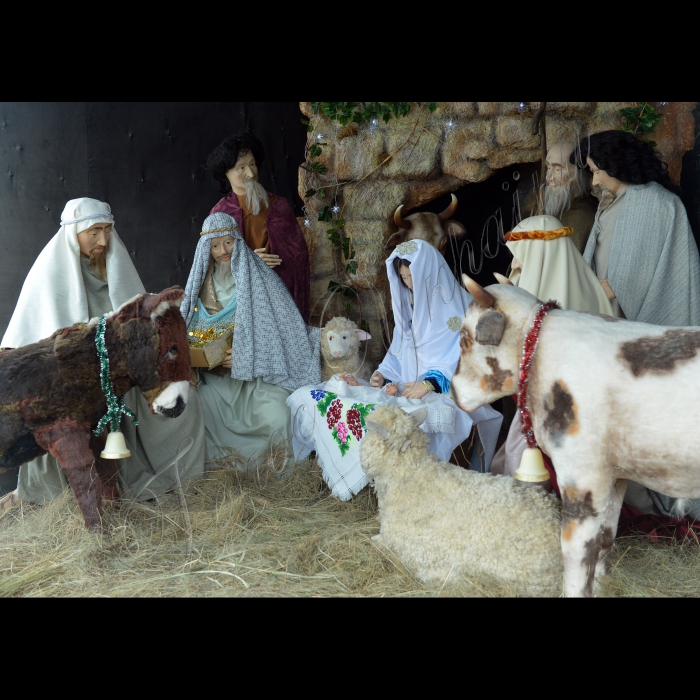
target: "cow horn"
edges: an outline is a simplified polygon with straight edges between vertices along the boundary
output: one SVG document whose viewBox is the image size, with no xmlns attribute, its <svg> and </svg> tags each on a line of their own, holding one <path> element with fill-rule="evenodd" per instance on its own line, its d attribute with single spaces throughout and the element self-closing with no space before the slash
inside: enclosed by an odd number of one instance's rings
<svg viewBox="0 0 700 700">
<path fill-rule="evenodd" d="M 512 282 L 506 277 L 500 273 L 494 272 L 494 276 L 497 280 L 499 284 L 514 286 Z"/>
<path fill-rule="evenodd" d="M 451 202 L 448 206 L 443 212 L 439 214 L 439 218 L 441 222 L 444 222 L 452 217 L 456 210 L 458 205 L 457 197 L 453 194 L 451 194 Z"/>
<path fill-rule="evenodd" d="M 470 278 L 465 274 L 462 274 L 462 280 L 464 285 L 468 292 L 472 295 L 479 305 L 485 308 L 491 308 L 496 302 L 496 298 L 475 281 Z"/>
<path fill-rule="evenodd" d="M 412 222 L 410 221 L 406 221 L 402 218 L 401 214 L 401 210 L 404 206 L 403 204 L 398 206 L 394 214 L 394 221 L 396 225 L 402 228 L 407 230 L 411 228 Z"/>
</svg>

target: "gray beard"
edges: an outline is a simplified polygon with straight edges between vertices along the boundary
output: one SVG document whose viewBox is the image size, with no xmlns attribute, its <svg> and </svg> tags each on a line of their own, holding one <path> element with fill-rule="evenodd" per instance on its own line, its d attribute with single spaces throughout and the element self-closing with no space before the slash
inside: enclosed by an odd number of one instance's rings
<svg viewBox="0 0 700 700">
<path fill-rule="evenodd" d="M 267 193 L 260 183 L 256 180 L 248 180 L 244 185 L 246 192 L 246 198 L 248 207 L 254 216 L 260 214 L 261 206 L 269 208 L 269 198 Z"/>
<path fill-rule="evenodd" d="M 564 212 L 568 211 L 572 204 L 571 183 L 556 187 L 546 186 L 544 194 L 544 204 L 545 214 L 560 219 Z"/>
</svg>

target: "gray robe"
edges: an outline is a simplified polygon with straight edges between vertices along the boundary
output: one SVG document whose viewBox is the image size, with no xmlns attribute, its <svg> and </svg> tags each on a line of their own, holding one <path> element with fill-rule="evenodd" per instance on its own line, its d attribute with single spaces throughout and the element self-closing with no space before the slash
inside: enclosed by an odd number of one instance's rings
<svg viewBox="0 0 700 700">
<path fill-rule="evenodd" d="M 607 279 L 626 318 L 633 321 L 672 326 L 700 326 L 700 256 L 692 233 L 684 206 L 678 197 L 657 183 L 653 182 L 642 185 L 628 185 L 622 198 L 618 197 L 610 207 L 619 206 L 609 242 L 609 255 L 603 254 L 602 258 L 607 257 L 607 270 L 596 271 L 596 255 L 600 250 L 600 208 L 584 254 L 584 259 L 589 263 L 600 279 Z M 645 512 L 657 512 L 671 517 L 677 499 L 658 493 L 635 484 L 630 489 L 625 501 Z M 687 501 L 688 516 L 700 520 L 700 498 Z"/>
<path fill-rule="evenodd" d="M 700 256 L 692 233 L 684 206 L 678 197 L 657 183 L 652 182 L 642 185 L 629 185 L 621 203 L 610 244 L 607 279 L 627 319 L 634 321 L 671 326 L 700 326 Z M 584 258 L 596 272 L 595 255 L 600 232 L 599 211 L 584 253 Z"/>
<path fill-rule="evenodd" d="M 176 467 L 182 483 L 200 477 L 204 474 L 206 454 L 203 418 L 198 392 L 191 390 L 185 411 L 176 419 L 150 413 L 148 405 L 138 389 L 134 388 L 125 395 L 125 404 L 136 413 L 139 425 L 136 429 L 127 417 L 122 417 L 121 426 L 128 447 L 133 456 L 118 461 L 120 488 L 123 496 L 142 501 L 156 497 L 173 487 L 177 481 Z M 56 459 L 47 454 L 21 466 L 18 483 L 18 495 L 20 499 L 40 503 L 53 499 L 67 487 L 67 480 Z M 81 270 L 87 295 L 89 314 L 99 316 L 112 310 L 107 283 L 94 275 L 87 259 L 81 257 Z M 182 443 L 189 435 L 195 440 L 187 452 L 176 461 L 179 446 L 185 451 L 188 442 Z"/>
</svg>

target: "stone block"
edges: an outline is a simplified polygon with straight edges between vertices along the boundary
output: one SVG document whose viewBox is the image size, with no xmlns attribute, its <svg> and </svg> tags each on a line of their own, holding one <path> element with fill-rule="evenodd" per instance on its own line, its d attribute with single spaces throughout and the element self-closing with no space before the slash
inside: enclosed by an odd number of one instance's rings
<svg viewBox="0 0 700 700">
<path fill-rule="evenodd" d="M 577 142 L 582 136 L 584 132 L 583 122 L 578 120 L 547 116 L 545 123 L 546 127 L 547 144 L 548 148 L 560 141 L 568 141 Z"/>
<path fill-rule="evenodd" d="M 336 142 L 335 149 L 336 158 L 335 162 L 338 179 L 342 181 L 358 180 L 367 175 L 380 164 L 384 150 L 384 138 L 383 131 L 377 130 L 371 134 L 367 128 L 361 128 L 356 135 L 348 136 Z M 378 173 L 376 173 L 371 177 L 376 177 Z"/>
<path fill-rule="evenodd" d="M 486 158 L 496 147 L 493 135 L 493 125 L 491 120 L 482 119 L 460 122 L 454 130 L 446 136 L 442 152 L 442 169 L 443 173 L 471 181 L 480 181 L 471 179 L 480 172 L 480 168 L 473 165 L 474 160 Z"/>
<path fill-rule="evenodd" d="M 478 111 L 479 115 L 489 117 L 508 114 L 513 110 L 517 109 L 519 103 L 515 102 L 477 102 Z M 533 112 L 539 105 L 539 103 L 524 103 L 527 105 L 532 105 Z"/>
<path fill-rule="evenodd" d="M 381 178 L 393 178 L 401 180 L 419 179 L 424 180 L 439 175 L 439 159 L 441 144 L 440 140 L 433 132 L 423 129 L 419 124 L 416 128 L 412 125 L 387 129 L 386 138 L 386 153 L 393 154 L 390 161 L 379 170 Z"/>
<path fill-rule="evenodd" d="M 497 170 L 514 164 L 535 162 L 541 160 L 541 148 L 539 146 L 535 148 L 520 148 L 502 149 L 494 152 L 492 156 L 488 159 L 488 167 L 492 170 Z"/>
<path fill-rule="evenodd" d="M 509 116 L 498 117 L 496 128 L 496 135 L 498 142 L 501 146 L 513 148 L 526 148 L 539 146 L 539 136 L 532 134 L 533 120 L 530 118 L 524 118 Z"/>
<path fill-rule="evenodd" d="M 408 189 L 408 183 L 393 181 L 367 181 L 355 186 L 348 186 L 343 192 L 345 206 L 342 217 L 347 221 L 355 219 L 387 219 L 391 216 L 398 205 L 404 202 Z"/>
<path fill-rule="evenodd" d="M 591 113 L 596 107 L 597 103 L 593 102 L 547 102 L 547 116 L 551 113 L 556 113 L 565 116 L 580 116 Z M 540 106 L 533 103 L 533 112 Z"/>
<path fill-rule="evenodd" d="M 404 204 L 404 211 L 408 213 L 417 208 L 436 199 L 440 196 L 447 193 L 453 192 L 466 183 L 462 180 L 450 175 L 443 175 L 442 177 L 427 181 L 417 181 L 410 183 L 407 195 Z M 392 224 L 392 233 L 397 228 Z"/>
<path fill-rule="evenodd" d="M 438 105 L 439 110 L 442 111 L 443 115 L 448 115 L 454 118 L 474 117 L 477 113 L 477 102 L 439 102 Z M 438 110 L 434 113 L 437 114 Z"/>
</svg>

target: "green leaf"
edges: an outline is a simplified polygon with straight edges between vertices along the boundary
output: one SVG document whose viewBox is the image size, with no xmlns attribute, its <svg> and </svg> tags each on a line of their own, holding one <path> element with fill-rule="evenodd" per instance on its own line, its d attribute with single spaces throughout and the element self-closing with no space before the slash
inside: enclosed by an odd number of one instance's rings
<svg viewBox="0 0 700 700">
<path fill-rule="evenodd" d="M 322 187 L 318 189 L 318 196 L 321 198 L 325 198 L 326 194 L 325 192 L 325 188 Z"/>
<path fill-rule="evenodd" d="M 318 220 L 327 222 L 332 220 L 332 214 L 328 205 L 324 205 L 319 212 L 318 216 Z"/>
<path fill-rule="evenodd" d="M 309 147 L 308 151 L 309 155 L 313 158 L 315 158 L 321 155 L 322 153 L 322 149 L 319 145 L 315 144 L 314 144 Z"/>
<path fill-rule="evenodd" d="M 313 196 L 316 192 L 316 190 L 312 188 L 310 189 L 308 189 L 305 194 L 305 198 L 308 198 Z"/>
<path fill-rule="evenodd" d="M 339 229 L 344 227 L 345 223 L 344 219 L 340 218 L 338 218 L 335 222 L 335 226 Z"/>
<path fill-rule="evenodd" d="M 344 296 L 351 298 L 356 298 L 357 294 L 353 288 L 346 285 L 341 285 L 331 279 L 328 286 L 328 291 L 333 291 L 339 289 L 341 289 Z"/>
<path fill-rule="evenodd" d="M 435 102 L 428 102 L 426 106 L 430 112 L 434 112 L 437 108 L 439 103 Z"/>
<path fill-rule="evenodd" d="M 358 264 L 356 261 L 352 260 L 346 266 L 346 271 L 350 274 L 357 274 L 358 268 Z"/>
<path fill-rule="evenodd" d="M 316 114 L 318 114 L 319 110 L 320 107 L 322 103 L 316 102 L 311 102 L 312 111 Z"/>
<path fill-rule="evenodd" d="M 309 125 L 310 123 L 310 121 L 306 119 L 300 119 L 301 123 L 305 125 Z"/>
<path fill-rule="evenodd" d="M 328 168 L 324 165 L 315 161 L 309 164 L 312 171 L 318 174 L 323 174 L 327 172 Z"/>
</svg>

